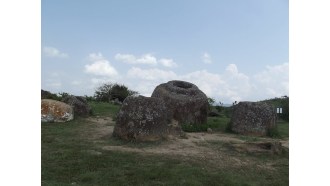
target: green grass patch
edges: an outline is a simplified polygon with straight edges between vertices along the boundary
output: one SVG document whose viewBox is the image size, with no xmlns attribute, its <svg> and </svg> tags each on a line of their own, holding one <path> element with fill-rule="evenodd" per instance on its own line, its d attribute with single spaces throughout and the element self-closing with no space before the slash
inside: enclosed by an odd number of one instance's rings
<svg viewBox="0 0 330 186">
<path fill-rule="evenodd" d="M 267 136 L 274 138 L 288 138 L 289 136 L 289 123 L 286 121 L 278 121 L 276 127 L 273 128 L 268 130 L 267 132 Z"/>
<path fill-rule="evenodd" d="M 89 102 L 90 106 L 91 106 L 93 111 L 93 115 L 98 116 L 110 116 L 115 117 L 119 111 L 120 109 L 120 105 L 115 105 L 111 103 L 103 102 Z"/>
<path fill-rule="evenodd" d="M 240 139 L 246 142 L 254 142 L 259 141 L 261 140 L 257 137 L 251 136 L 238 135 L 238 139 Z"/>
<path fill-rule="evenodd" d="M 203 125 L 189 124 L 183 124 L 182 127 L 183 131 L 188 132 L 200 132 L 207 131 L 207 128 L 211 128 L 214 131 L 221 131 L 225 132 L 227 124 L 230 120 L 230 118 L 222 117 L 208 117 L 207 122 L 208 123 Z"/>
<path fill-rule="evenodd" d="M 93 141 L 88 139 L 87 135 L 91 133 L 96 125 L 91 125 L 86 118 L 76 118 L 75 120 L 64 123 L 42 123 L 41 130 L 41 185 L 135 185 L 226 185 L 288 185 L 288 157 L 283 157 L 279 156 L 273 157 L 268 156 L 262 157 L 258 157 L 250 156 L 230 150 L 230 145 L 222 142 L 216 142 L 209 144 L 219 149 L 219 153 L 228 152 L 228 157 L 238 159 L 244 161 L 249 158 L 247 162 L 255 162 L 259 165 L 270 163 L 274 164 L 274 170 L 268 171 L 257 166 L 239 166 L 235 165 L 217 166 L 209 162 L 209 160 L 190 157 L 188 158 L 175 155 L 151 155 L 128 152 L 112 151 L 102 150 L 101 146 L 110 145 L 114 145 L 138 148 L 151 148 L 160 144 L 163 142 L 152 142 L 148 143 L 128 142 L 123 141 L 110 137 L 101 141 Z M 93 109 L 94 107 L 94 113 L 99 116 L 113 116 L 118 112 L 119 106 L 108 104 L 110 103 L 91 103 Z M 207 126 L 215 130 L 224 131 L 230 118 L 208 118 Z"/>
<path fill-rule="evenodd" d="M 280 121 L 278 122 L 277 123 L 277 128 L 279 135 L 283 138 L 288 138 L 289 136 L 289 122 L 285 121 Z"/>
</svg>

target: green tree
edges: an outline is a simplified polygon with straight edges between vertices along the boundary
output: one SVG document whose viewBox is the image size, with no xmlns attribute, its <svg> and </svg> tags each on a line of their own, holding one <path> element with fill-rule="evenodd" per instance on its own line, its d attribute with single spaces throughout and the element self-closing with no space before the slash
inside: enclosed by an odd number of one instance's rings
<svg viewBox="0 0 330 186">
<path fill-rule="evenodd" d="M 274 98 L 261 101 L 264 102 L 271 104 L 274 108 L 274 109 L 278 108 L 282 108 L 282 113 L 277 115 L 280 116 L 278 117 L 286 121 L 289 121 L 289 97 L 285 95 L 280 98 Z"/>
<path fill-rule="evenodd" d="M 94 96 L 96 100 L 96 101 L 109 102 L 110 102 L 111 98 L 111 90 L 113 86 L 113 84 L 111 83 L 104 83 L 104 84 L 96 88 L 94 95 Z"/>
<path fill-rule="evenodd" d="M 138 92 L 128 89 L 129 88 L 124 85 L 122 85 L 115 83 L 116 84 L 110 83 L 104 83 L 104 84 L 98 87 L 95 91 L 95 92 L 94 96 L 96 101 L 109 102 L 112 100 L 118 99 L 118 100 L 122 102 L 127 97 L 133 95 L 137 95 L 138 93 Z"/>
<path fill-rule="evenodd" d="M 215 106 L 216 110 L 220 113 L 223 109 L 223 103 L 219 101 L 219 105 L 217 105 Z"/>
<path fill-rule="evenodd" d="M 137 95 L 138 93 L 138 92 L 130 90 L 124 85 L 114 84 L 110 92 L 111 98 L 111 100 L 113 100 L 117 99 L 122 102 L 123 102 L 126 97 L 133 95 Z"/>
<path fill-rule="evenodd" d="M 208 108 L 210 112 L 212 109 L 213 104 L 215 103 L 215 99 L 213 98 L 209 97 L 207 98 L 208 100 Z"/>
</svg>

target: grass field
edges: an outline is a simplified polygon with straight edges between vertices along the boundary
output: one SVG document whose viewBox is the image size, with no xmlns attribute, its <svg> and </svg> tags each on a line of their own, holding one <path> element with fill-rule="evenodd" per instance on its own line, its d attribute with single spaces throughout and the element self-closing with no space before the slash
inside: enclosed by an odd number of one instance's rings
<svg viewBox="0 0 330 186">
<path fill-rule="evenodd" d="M 200 149 L 210 149 L 217 154 L 210 156 L 184 156 L 177 154 L 167 155 L 148 153 L 142 153 L 125 151 L 107 150 L 100 147 L 105 146 L 123 146 L 127 148 L 138 149 L 147 149 L 157 148 L 162 145 L 167 145 L 167 142 L 144 143 L 139 143 L 123 142 L 108 135 L 96 139 L 91 137 L 98 127 L 97 125 L 93 125 L 88 118 L 78 118 L 74 120 L 66 123 L 42 123 L 41 141 L 42 143 L 42 185 L 288 185 L 289 176 L 289 159 L 288 150 L 285 150 L 282 155 L 256 154 L 244 152 L 238 152 L 232 148 L 231 142 L 221 141 L 207 141 L 200 143 L 196 143 L 196 147 L 200 147 Z M 94 113 L 94 117 L 114 117 L 118 110 L 118 106 L 112 105 L 105 103 L 91 103 Z M 225 130 L 225 124 L 230 120 L 227 118 L 209 118 L 208 124 L 213 127 L 214 135 L 221 135 Z M 278 128 L 281 135 L 284 139 L 288 137 L 288 123 L 281 122 Z M 247 141 L 261 140 L 239 135 L 229 134 L 240 140 Z"/>
</svg>

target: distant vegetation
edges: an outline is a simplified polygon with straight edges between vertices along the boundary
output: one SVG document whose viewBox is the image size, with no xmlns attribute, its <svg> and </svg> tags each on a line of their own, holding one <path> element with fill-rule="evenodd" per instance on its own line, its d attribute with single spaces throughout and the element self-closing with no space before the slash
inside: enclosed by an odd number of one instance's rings
<svg viewBox="0 0 330 186">
<path fill-rule="evenodd" d="M 275 98 L 264 100 L 261 102 L 265 102 L 270 104 L 273 105 L 274 108 L 282 108 L 282 113 L 277 115 L 279 118 L 285 120 L 285 121 L 289 121 L 289 97 L 287 96 L 283 96 L 280 98 Z"/>
<path fill-rule="evenodd" d="M 112 83 L 104 83 L 104 84 L 96 88 L 95 92 L 93 96 L 89 96 L 85 95 L 86 100 L 90 102 L 96 101 L 97 102 L 103 102 L 108 103 L 114 100 L 119 100 L 117 101 L 123 102 L 126 97 L 133 95 L 137 95 L 139 93 L 130 89 L 126 86 L 122 84 Z M 279 119 L 289 122 L 289 96 L 283 96 L 279 98 L 273 98 L 260 101 L 265 102 L 271 104 L 274 108 L 282 108 L 282 113 L 278 115 Z M 214 98 L 208 97 L 209 111 L 217 113 L 219 118 L 231 118 L 232 114 L 233 106 L 239 102 L 236 101 L 232 103 L 234 105 L 229 107 L 224 106 L 224 105 L 220 100 L 217 104 Z M 41 95 L 42 99 L 52 99 L 60 101 L 66 96 L 71 94 L 63 92 L 55 94 L 45 90 L 41 90 Z M 187 131 L 205 131 L 209 126 L 205 126 L 201 127 L 197 126 L 184 125 L 183 128 Z"/>
<path fill-rule="evenodd" d="M 55 100 L 60 101 L 65 97 L 70 95 L 70 94 L 63 92 L 56 94 L 52 93 L 48 91 L 44 90 L 41 89 L 41 98 L 44 99 L 51 99 Z"/>
<path fill-rule="evenodd" d="M 127 86 L 118 84 L 116 82 L 115 84 L 111 83 L 105 83 L 97 88 L 95 92 L 94 97 L 96 101 L 109 102 L 112 100 L 116 100 L 117 99 L 121 102 L 123 102 L 126 97 L 133 95 L 137 95 L 138 93 L 137 91 L 129 90 Z"/>
<path fill-rule="evenodd" d="M 95 92 L 93 96 L 89 96 L 85 95 L 86 100 L 92 102 L 90 101 L 105 102 L 109 102 L 113 100 L 117 100 L 121 102 L 123 102 L 126 97 L 133 95 L 137 95 L 139 93 L 136 91 L 130 90 L 128 87 L 122 84 L 112 83 L 104 83 L 104 84 L 96 88 Z M 55 94 L 45 90 L 41 90 L 41 98 L 44 99 L 51 99 L 60 101 L 65 97 L 71 95 L 71 94 L 64 92 L 59 93 Z"/>
</svg>

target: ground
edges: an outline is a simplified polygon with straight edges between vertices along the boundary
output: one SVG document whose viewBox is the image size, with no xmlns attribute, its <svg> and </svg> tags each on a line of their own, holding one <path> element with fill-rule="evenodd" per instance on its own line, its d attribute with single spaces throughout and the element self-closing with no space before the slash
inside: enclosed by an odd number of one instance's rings
<svg viewBox="0 0 330 186">
<path fill-rule="evenodd" d="M 113 115 L 99 112 L 88 118 L 79 118 L 67 123 L 60 124 L 56 123 L 42 123 L 42 185 L 174 185 L 288 185 L 289 147 L 288 137 L 278 138 L 244 136 L 215 130 L 211 133 L 203 132 L 186 133 L 183 137 L 174 137 L 158 142 L 139 143 L 135 142 L 125 142 L 111 136 L 115 123 L 113 119 Z M 274 154 L 271 150 L 261 148 L 254 144 L 279 141 L 284 145 L 282 154 Z"/>
<path fill-rule="evenodd" d="M 104 145 L 107 141 L 101 141 L 113 138 L 112 134 L 115 123 L 111 117 L 96 117 L 92 118 L 89 118 L 90 124 L 94 130 L 88 131 L 88 137 L 96 143 L 99 142 L 101 145 L 98 147 L 104 150 L 110 150 L 130 152 L 135 152 L 143 154 L 156 154 L 188 156 L 194 157 L 203 158 L 209 161 L 216 161 L 218 156 L 222 156 L 219 153 L 219 149 L 213 148 L 212 144 L 220 143 L 225 144 L 230 144 L 234 147 L 240 146 L 244 146 L 248 140 L 241 139 L 245 137 L 240 135 L 221 132 L 216 132 L 212 133 L 204 132 L 186 133 L 186 137 L 174 137 L 170 138 L 163 142 L 156 145 L 144 147 L 144 148 L 132 146 L 120 145 L 117 144 L 113 145 Z M 288 148 L 289 143 L 288 139 L 282 140 L 270 140 L 269 138 L 255 137 L 250 137 L 250 139 L 255 140 L 268 142 L 269 141 L 280 141 L 283 147 Z M 218 157 L 222 162 L 224 157 Z M 252 146 L 251 149 L 247 149 L 247 151 L 253 151 Z M 235 157 L 233 163 L 237 162 Z M 265 153 L 269 151 L 265 151 Z"/>
</svg>

